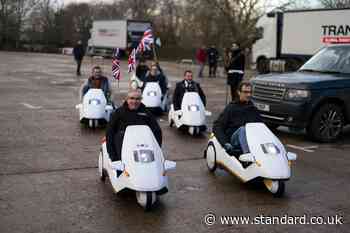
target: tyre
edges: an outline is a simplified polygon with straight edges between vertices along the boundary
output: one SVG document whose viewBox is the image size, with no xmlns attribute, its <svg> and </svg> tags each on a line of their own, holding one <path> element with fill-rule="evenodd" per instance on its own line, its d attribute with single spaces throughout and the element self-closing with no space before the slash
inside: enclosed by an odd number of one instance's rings
<svg viewBox="0 0 350 233">
<path fill-rule="evenodd" d="M 264 179 L 264 183 L 267 189 L 272 193 L 274 197 L 282 197 L 284 195 L 285 191 L 285 185 L 284 181 L 280 180 L 276 180 Z"/>
<path fill-rule="evenodd" d="M 307 133 L 310 138 L 316 141 L 323 142 L 332 142 L 336 140 L 340 135 L 342 131 L 344 124 L 344 115 L 341 107 L 335 104 L 327 104 L 320 107 L 318 111 L 314 114 L 307 128 Z"/>
<path fill-rule="evenodd" d="M 207 161 L 207 166 L 210 172 L 214 172 L 215 171 L 217 166 L 216 161 L 216 150 L 214 146 L 213 142 L 209 142 L 205 153 L 206 163 Z"/>
<path fill-rule="evenodd" d="M 151 191 L 143 192 L 138 192 L 137 190 L 136 195 L 136 197 L 139 204 L 143 207 L 145 211 L 149 211 L 152 207 L 155 202 L 157 197 L 155 192 L 149 192 Z"/>
<path fill-rule="evenodd" d="M 88 123 L 90 128 L 94 128 L 94 120 L 93 119 L 89 119 L 89 122 Z"/>
<path fill-rule="evenodd" d="M 259 60 L 258 58 L 257 65 L 257 70 L 259 74 L 265 74 L 269 72 L 269 60 L 265 58 L 260 58 Z"/>
<path fill-rule="evenodd" d="M 194 136 L 195 132 L 195 127 L 191 126 L 190 126 L 188 129 L 189 134 L 192 136 Z"/>
<path fill-rule="evenodd" d="M 168 117 L 168 122 L 170 127 L 173 127 L 174 123 L 173 119 L 171 118 L 171 114 L 172 114 L 169 110 Z"/>
<path fill-rule="evenodd" d="M 106 173 L 105 169 L 103 167 L 103 161 L 102 152 L 100 152 L 98 162 L 98 171 L 100 178 L 100 180 L 104 182 L 105 181 L 107 176 Z"/>
<path fill-rule="evenodd" d="M 153 205 L 153 199 L 152 201 L 153 196 L 153 192 L 146 192 L 146 202 L 145 211 L 147 211 L 151 210 L 151 209 Z"/>
</svg>

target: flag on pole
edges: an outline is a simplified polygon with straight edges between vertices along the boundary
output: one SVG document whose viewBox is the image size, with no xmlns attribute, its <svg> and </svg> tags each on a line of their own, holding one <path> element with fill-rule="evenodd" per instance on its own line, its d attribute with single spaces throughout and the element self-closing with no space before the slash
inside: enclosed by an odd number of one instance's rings
<svg viewBox="0 0 350 233">
<path fill-rule="evenodd" d="M 135 70 L 136 58 L 136 49 L 134 48 L 130 54 L 128 60 L 128 73 L 130 73 L 134 71 Z"/>
<path fill-rule="evenodd" d="M 115 80 L 120 80 L 121 76 L 120 67 L 119 50 L 119 48 L 115 49 L 115 50 L 113 54 L 112 61 L 112 75 Z"/>
<path fill-rule="evenodd" d="M 148 28 L 144 33 L 139 45 L 138 44 L 137 51 L 138 52 L 143 52 L 147 50 L 151 50 L 151 46 L 154 42 L 154 38 L 153 35 L 152 30 L 151 28 Z"/>
</svg>

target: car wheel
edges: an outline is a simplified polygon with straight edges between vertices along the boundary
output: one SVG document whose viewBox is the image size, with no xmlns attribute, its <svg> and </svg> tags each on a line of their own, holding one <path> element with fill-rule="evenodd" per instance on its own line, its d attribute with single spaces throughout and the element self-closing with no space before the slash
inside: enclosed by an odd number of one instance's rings
<svg viewBox="0 0 350 233">
<path fill-rule="evenodd" d="M 342 131 L 344 124 L 344 115 L 342 110 L 340 106 L 333 104 L 328 104 L 321 106 L 321 108 L 314 114 L 307 130 L 308 135 L 314 140 L 321 142 L 332 142 L 337 139 L 340 135 Z"/>
</svg>

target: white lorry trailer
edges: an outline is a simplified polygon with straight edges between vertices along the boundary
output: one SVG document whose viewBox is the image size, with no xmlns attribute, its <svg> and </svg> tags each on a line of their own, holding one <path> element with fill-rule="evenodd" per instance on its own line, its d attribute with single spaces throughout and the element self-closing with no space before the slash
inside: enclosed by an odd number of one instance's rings
<svg viewBox="0 0 350 233">
<path fill-rule="evenodd" d="M 93 56 L 111 56 L 114 48 L 119 48 L 123 50 L 126 50 L 132 47 L 136 47 L 139 42 L 140 41 L 145 30 L 152 26 L 151 22 L 147 21 L 127 20 L 98 20 L 93 22 L 93 26 L 90 32 L 91 36 L 88 42 L 88 47 L 87 51 L 88 55 Z"/>
<path fill-rule="evenodd" d="M 314 54 L 320 49 L 328 44 L 341 43 L 350 43 L 350 8 L 345 9 L 320 9 L 304 10 L 274 11 L 270 12 L 263 16 L 257 23 L 258 37 L 259 38 L 253 46 L 252 51 L 253 55 L 252 58 L 259 73 L 266 73 L 270 71 L 291 71 L 295 70 L 309 59 Z"/>
</svg>

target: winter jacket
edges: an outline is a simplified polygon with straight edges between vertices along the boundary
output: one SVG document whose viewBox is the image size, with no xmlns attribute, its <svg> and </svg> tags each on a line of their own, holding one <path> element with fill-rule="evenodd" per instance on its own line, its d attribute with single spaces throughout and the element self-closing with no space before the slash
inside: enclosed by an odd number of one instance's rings
<svg viewBox="0 0 350 233">
<path fill-rule="evenodd" d="M 73 49 L 73 53 L 75 60 L 82 60 L 85 54 L 85 52 L 83 46 L 81 44 L 79 45 L 80 44 L 76 45 Z"/>
<path fill-rule="evenodd" d="M 102 89 L 106 98 L 109 99 L 111 92 L 109 81 L 107 77 L 101 76 L 101 77 L 97 79 L 92 76 L 91 76 L 85 85 L 82 90 L 82 96 L 83 96 L 87 93 L 90 88 L 93 88 Z"/>
<path fill-rule="evenodd" d="M 149 126 L 153 133 L 157 141 L 160 146 L 162 145 L 162 132 L 160 127 L 153 115 L 146 110 L 145 106 L 141 103 L 140 107 L 136 110 L 130 110 L 128 107 L 127 102 L 123 102 L 125 103 L 112 114 L 111 119 L 108 125 L 106 135 L 107 146 L 107 150 L 109 154 L 112 161 L 121 160 L 121 155 L 122 145 L 125 132 L 127 126 L 136 125 L 145 125 Z"/>
<path fill-rule="evenodd" d="M 138 78 L 139 79 L 142 81 L 144 81 L 147 73 L 149 70 L 148 66 L 146 65 L 140 65 L 136 67 L 136 75 Z"/>
<path fill-rule="evenodd" d="M 202 63 L 202 64 L 206 62 L 206 57 L 207 55 L 205 50 L 201 48 L 199 48 L 196 53 L 196 58 L 198 62 L 198 63 Z"/>
<path fill-rule="evenodd" d="M 182 100 L 185 93 L 188 92 L 193 91 L 198 93 L 205 107 L 206 105 L 206 97 L 203 91 L 200 86 L 200 84 L 194 81 L 190 81 L 184 80 L 182 81 L 177 83 L 174 91 L 173 98 L 174 110 L 180 110 L 181 108 Z"/>
<path fill-rule="evenodd" d="M 218 57 L 219 57 L 217 49 L 212 47 L 213 48 L 209 48 L 207 52 L 208 58 L 208 63 L 211 64 L 217 64 Z"/>
<path fill-rule="evenodd" d="M 245 68 L 245 57 L 240 48 L 232 51 L 232 57 L 228 64 L 229 65 L 225 67 L 227 72 L 227 84 L 230 85 L 234 85 L 236 86 L 242 81 L 244 73 L 239 73 L 235 71 L 240 71 L 244 72 Z"/>
<path fill-rule="evenodd" d="M 222 146 L 226 143 L 230 143 L 230 139 L 232 135 L 239 127 L 243 126 L 247 123 L 262 122 L 262 120 L 256 108 L 252 102 L 244 103 L 236 101 L 238 102 L 232 102 L 228 105 L 225 108 L 213 125 L 213 130 L 214 134 Z"/>
<path fill-rule="evenodd" d="M 159 85 L 163 96 L 166 93 L 167 89 L 167 82 L 165 77 L 162 72 L 158 72 L 160 73 L 154 76 L 149 73 L 147 75 L 144 79 L 143 82 L 142 91 L 143 91 L 145 87 L 148 82 L 158 82 Z"/>
</svg>

